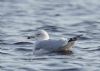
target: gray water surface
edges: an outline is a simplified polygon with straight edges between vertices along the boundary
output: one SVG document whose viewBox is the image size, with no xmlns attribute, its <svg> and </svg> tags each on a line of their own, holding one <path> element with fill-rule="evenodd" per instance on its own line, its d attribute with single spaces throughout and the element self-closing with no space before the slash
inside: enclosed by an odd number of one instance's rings
<svg viewBox="0 0 100 71">
<path fill-rule="evenodd" d="M 100 0 L 0 0 L 0 71 L 100 71 Z M 35 55 L 33 54 L 34 44 L 34 40 L 29 40 L 28 41 L 27 36 L 34 34 L 35 31 L 39 29 L 44 29 L 49 32 L 49 35 L 53 38 L 57 39 L 61 37 L 66 38 L 66 39 L 74 36 L 79 34 L 83 34 L 83 35 L 80 40 L 78 40 L 73 50 L 73 54 L 69 55 L 64 55 L 56 54 L 52 53 L 43 55 Z M 16 43 L 18 44 L 13 44 Z"/>
</svg>

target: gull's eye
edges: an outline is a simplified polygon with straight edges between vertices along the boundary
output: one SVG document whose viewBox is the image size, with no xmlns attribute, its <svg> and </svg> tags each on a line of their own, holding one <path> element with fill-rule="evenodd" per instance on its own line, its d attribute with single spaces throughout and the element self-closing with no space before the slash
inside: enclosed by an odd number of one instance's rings
<svg viewBox="0 0 100 71">
<path fill-rule="evenodd" d="M 41 34 L 36 34 L 38 36 Z"/>
</svg>

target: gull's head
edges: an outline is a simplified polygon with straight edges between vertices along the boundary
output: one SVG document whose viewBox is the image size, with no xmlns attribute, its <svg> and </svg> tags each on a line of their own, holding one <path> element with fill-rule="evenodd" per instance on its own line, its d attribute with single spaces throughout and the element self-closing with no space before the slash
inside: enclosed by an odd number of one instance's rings
<svg viewBox="0 0 100 71">
<path fill-rule="evenodd" d="M 28 39 L 33 38 L 35 38 L 37 40 L 48 40 L 49 38 L 49 37 L 48 33 L 44 30 L 40 30 L 38 31 L 33 35 L 35 36 L 28 37 Z"/>
</svg>

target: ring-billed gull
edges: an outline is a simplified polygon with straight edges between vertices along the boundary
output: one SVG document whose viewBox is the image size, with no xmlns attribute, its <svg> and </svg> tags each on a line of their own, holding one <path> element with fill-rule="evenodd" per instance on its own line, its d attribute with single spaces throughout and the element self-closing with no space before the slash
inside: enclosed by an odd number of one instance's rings
<svg viewBox="0 0 100 71">
<path fill-rule="evenodd" d="M 67 41 L 64 39 L 50 39 L 48 33 L 44 30 L 40 30 L 37 32 L 36 33 L 34 36 L 29 36 L 28 39 L 32 38 L 36 38 L 37 42 L 36 40 L 35 49 L 35 50 L 44 49 L 44 50 L 55 51 L 53 52 L 58 51 L 56 52 L 63 51 L 70 51 L 74 45 L 76 40 L 82 35 L 78 35 L 76 36 L 71 38 Z"/>
</svg>

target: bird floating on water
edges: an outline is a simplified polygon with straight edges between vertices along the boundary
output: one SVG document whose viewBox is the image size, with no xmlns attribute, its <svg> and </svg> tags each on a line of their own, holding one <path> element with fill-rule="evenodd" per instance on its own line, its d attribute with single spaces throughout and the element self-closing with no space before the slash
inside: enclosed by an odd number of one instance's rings
<svg viewBox="0 0 100 71">
<path fill-rule="evenodd" d="M 67 42 L 65 39 L 50 39 L 49 34 L 44 30 L 40 30 L 36 32 L 34 36 L 29 36 L 28 39 L 35 38 L 36 38 L 37 42 L 36 40 L 35 49 L 36 50 L 42 49 L 54 52 L 64 52 L 71 51 L 71 50 L 74 46 L 76 41 L 78 41 L 76 40 L 82 36 L 83 35 L 78 35 L 74 37 L 70 38 Z"/>
</svg>

